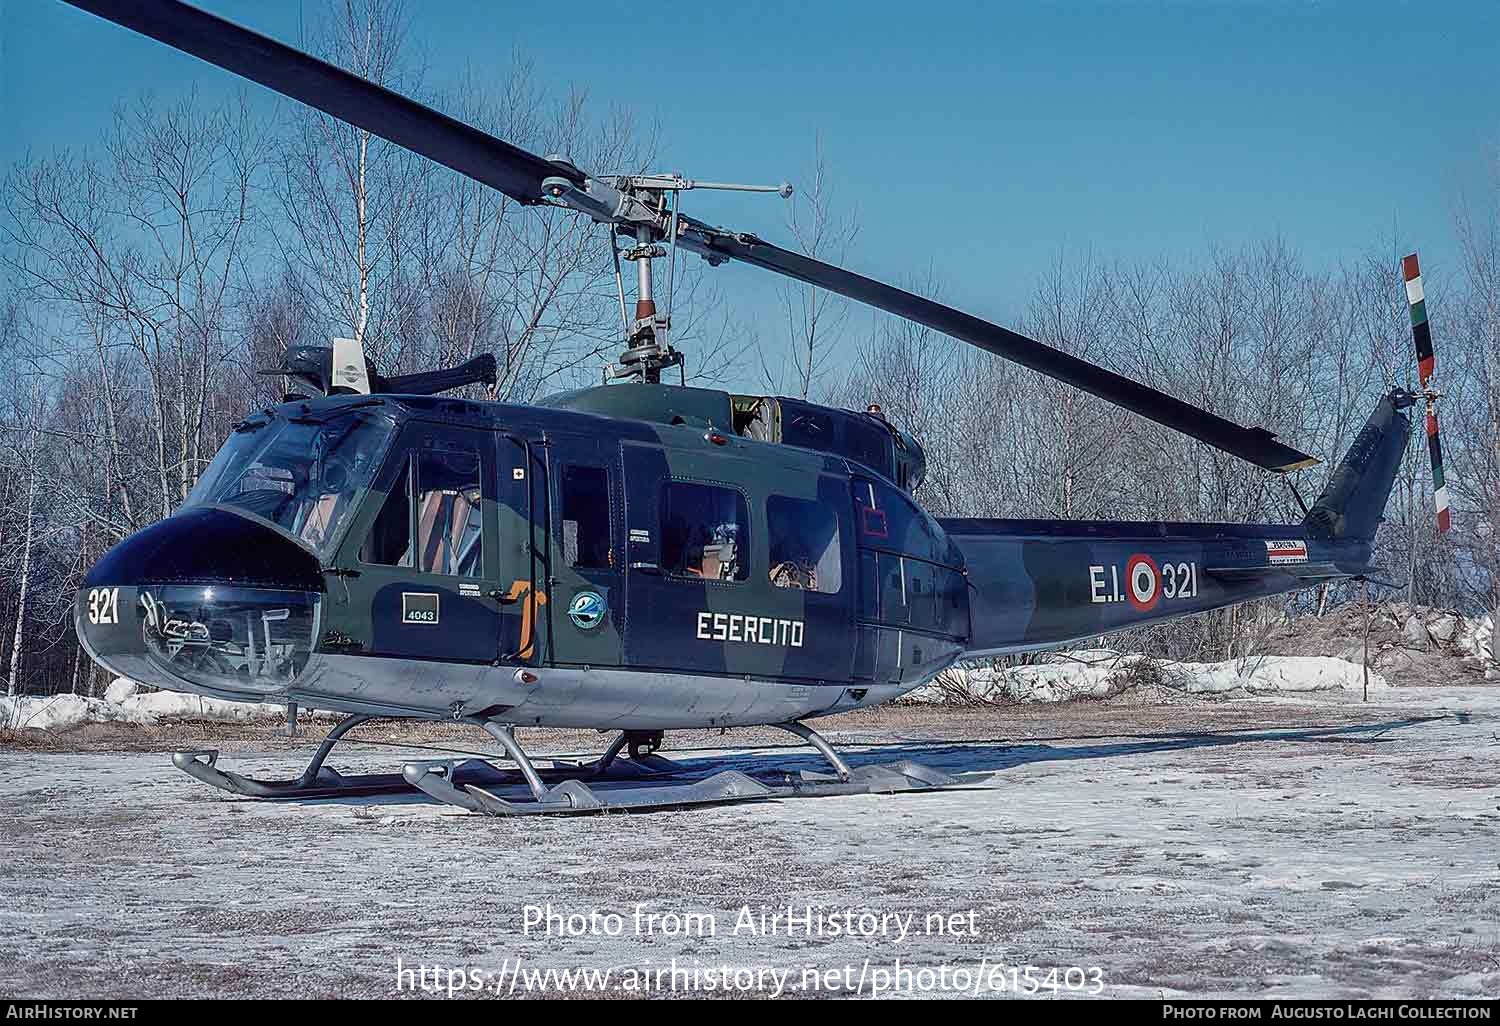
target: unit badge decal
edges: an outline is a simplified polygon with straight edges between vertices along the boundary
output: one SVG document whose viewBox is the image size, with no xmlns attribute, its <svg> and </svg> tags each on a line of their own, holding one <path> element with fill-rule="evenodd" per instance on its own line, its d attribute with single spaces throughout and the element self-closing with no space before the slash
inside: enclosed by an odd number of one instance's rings
<svg viewBox="0 0 1500 1026">
<path fill-rule="evenodd" d="M 568 615 L 575 625 L 584 630 L 591 630 L 598 627 L 603 621 L 607 612 L 607 604 L 602 595 L 593 591 L 584 591 L 576 594 L 572 600 L 568 609 Z"/>
</svg>

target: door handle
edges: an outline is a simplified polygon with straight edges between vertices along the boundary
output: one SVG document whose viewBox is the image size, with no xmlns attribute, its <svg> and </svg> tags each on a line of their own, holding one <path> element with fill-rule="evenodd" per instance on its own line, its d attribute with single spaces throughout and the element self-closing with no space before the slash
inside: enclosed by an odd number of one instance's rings
<svg viewBox="0 0 1500 1026">
<path fill-rule="evenodd" d="M 629 569 L 636 572 L 657 576 L 663 576 L 663 569 L 657 564 L 653 563 L 630 563 Z"/>
<path fill-rule="evenodd" d="M 487 592 L 487 596 L 501 605 L 509 605 L 520 601 L 520 595 L 514 596 L 500 589 L 492 589 Z"/>
</svg>

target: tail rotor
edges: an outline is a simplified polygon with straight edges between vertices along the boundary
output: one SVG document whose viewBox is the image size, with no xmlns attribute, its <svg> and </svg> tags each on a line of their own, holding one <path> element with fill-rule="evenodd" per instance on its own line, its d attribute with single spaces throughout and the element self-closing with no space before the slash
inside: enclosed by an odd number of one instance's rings
<svg viewBox="0 0 1500 1026">
<path fill-rule="evenodd" d="M 1438 533 L 1447 533 L 1451 526 L 1448 491 L 1446 487 L 1436 406 L 1440 394 L 1430 386 L 1435 370 L 1435 359 L 1430 329 L 1425 308 L 1425 297 L 1417 254 L 1413 253 L 1402 260 L 1402 267 L 1416 352 L 1421 395 L 1425 401 L 1426 426 L 1436 508 Z"/>
</svg>

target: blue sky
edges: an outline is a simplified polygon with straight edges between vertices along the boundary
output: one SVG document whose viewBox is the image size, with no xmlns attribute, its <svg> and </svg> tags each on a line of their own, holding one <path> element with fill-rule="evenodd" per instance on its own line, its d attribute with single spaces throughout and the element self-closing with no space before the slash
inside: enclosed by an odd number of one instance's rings
<svg viewBox="0 0 1500 1026">
<path fill-rule="evenodd" d="M 596 101 L 631 107 L 663 123 L 663 168 L 707 179 L 796 183 L 820 131 L 841 199 L 858 210 L 864 229 L 850 265 L 888 279 L 932 268 L 950 302 L 1003 322 L 1015 321 L 1039 275 L 1062 254 L 1089 252 L 1106 259 L 1190 258 L 1216 243 L 1234 244 L 1279 234 L 1315 266 L 1397 242 L 1422 250 L 1429 274 L 1453 257 L 1452 216 L 1458 188 L 1480 186 L 1485 157 L 1500 150 L 1500 4 L 1355 2 L 1042 3 L 714 2 L 639 8 L 456 0 L 409 0 L 412 40 L 430 86 L 447 87 L 467 68 L 506 64 L 513 49 L 534 59 L 543 80 L 558 87 L 585 83 Z M 52 0 L 0 0 L 0 162 L 95 140 L 117 99 L 147 88 L 171 96 L 194 85 L 211 97 L 241 88 L 237 79 Z M 289 42 L 323 0 L 201 0 L 210 10 Z M 780 200 L 693 194 L 688 212 L 785 241 Z M 771 295 L 749 269 L 720 270 L 730 294 L 750 304 Z M 630 53 L 657 54 L 654 73 L 631 71 Z"/>
</svg>

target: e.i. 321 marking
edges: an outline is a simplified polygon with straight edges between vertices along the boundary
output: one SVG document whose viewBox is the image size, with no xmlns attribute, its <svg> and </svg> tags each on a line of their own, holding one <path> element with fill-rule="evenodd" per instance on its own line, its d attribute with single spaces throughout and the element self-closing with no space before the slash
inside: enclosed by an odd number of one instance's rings
<svg viewBox="0 0 1500 1026">
<path fill-rule="evenodd" d="M 1140 612 L 1154 608 L 1161 599 L 1188 599 L 1198 596 L 1198 569 L 1195 561 L 1165 562 L 1159 566 L 1150 555 L 1136 554 L 1128 558 L 1123 573 L 1117 565 L 1093 565 L 1089 566 L 1090 582 L 1090 601 L 1095 604 L 1127 601 Z"/>
<path fill-rule="evenodd" d="M 94 625 L 118 623 L 118 588 L 91 588 L 87 597 L 89 622 Z"/>
</svg>

